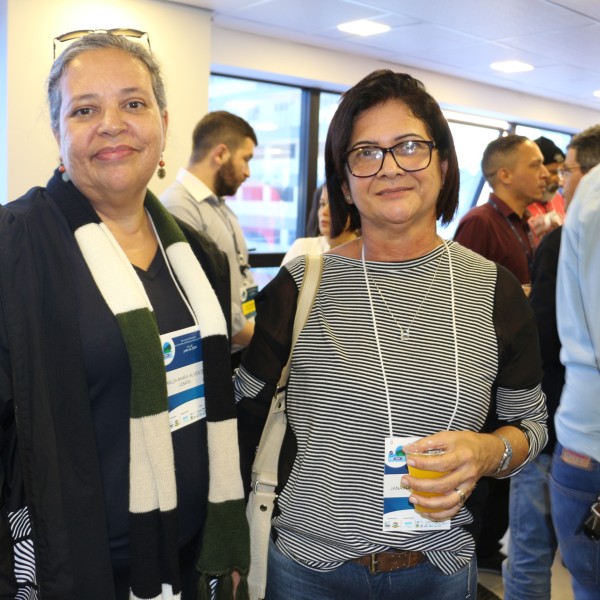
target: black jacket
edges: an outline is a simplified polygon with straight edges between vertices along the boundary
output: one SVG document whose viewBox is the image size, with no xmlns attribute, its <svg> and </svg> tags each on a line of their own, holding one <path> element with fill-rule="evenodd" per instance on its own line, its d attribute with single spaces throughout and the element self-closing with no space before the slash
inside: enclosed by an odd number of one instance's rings
<svg viewBox="0 0 600 600">
<path fill-rule="evenodd" d="M 45 188 L 33 188 L 25 196 L 0 209 L 0 599 L 14 598 L 16 593 L 14 570 L 15 553 L 7 517 L 12 516 L 14 532 L 19 532 L 19 518 L 26 506 L 31 520 L 40 600 L 110 600 L 114 598 L 111 564 L 99 464 L 95 443 L 74 295 L 73 273 L 68 268 L 65 230 L 67 226 L 56 203 Z M 229 323 L 230 305 L 229 270 L 227 260 L 210 239 L 179 223 L 215 290 Z"/>
</svg>

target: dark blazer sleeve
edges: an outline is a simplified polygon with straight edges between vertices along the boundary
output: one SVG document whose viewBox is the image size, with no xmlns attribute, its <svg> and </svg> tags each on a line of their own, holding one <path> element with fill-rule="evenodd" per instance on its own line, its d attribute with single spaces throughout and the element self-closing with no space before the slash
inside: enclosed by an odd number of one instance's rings
<svg viewBox="0 0 600 600">
<path fill-rule="evenodd" d="M 17 592 L 16 581 L 14 575 L 13 552 L 13 546 L 7 514 L 8 510 L 6 501 L 10 488 L 9 474 L 11 470 L 10 466 L 14 458 L 16 450 L 16 435 L 11 367 L 7 336 L 5 317 L 2 273 L 0 271 L 0 598 L 13 598 Z"/>
<path fill-rule="evenodd" d="M 231 340 L 231 292 L 229 264 L 226 256 L 206 233 L 194 229 L 175 216 L 176 221 L 183 232 L 192 250 L 199 261 L 217 296 L 226 319 L 229 340 Z"/>
</svg>

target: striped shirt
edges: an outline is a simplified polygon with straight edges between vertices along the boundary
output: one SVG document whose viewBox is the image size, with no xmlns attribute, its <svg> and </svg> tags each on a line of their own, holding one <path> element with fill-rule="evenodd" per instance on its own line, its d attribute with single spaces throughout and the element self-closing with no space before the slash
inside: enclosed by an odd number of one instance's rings
<svg viewBox="0 0 600 600">
<path fill-rule="evenodd" d="M 358 556 L 390 549 L 419 550 L 446 573 L 455 572 L 469 561 L 475 549 L 472 537 L 462 526 L 473 520 L 465 507 L 453 519 L 449 530 L 421 531 L 382 531 L 384 439 L 390 434 L 382 367 L 374 337 L 375 329 L 361 260 L 325 254 L 321 283 L 311 313 L 294 349 L 287 395 L 287 413 L 297 446 L 289 474 L 280 493 L 274 522 L 279 550 L 312 569 L 329 570 Z M 442 245 L 419 259 L 396 263 L 367 261 L 367 266 L 376 323 L 391 402 L 393 435 L 398 436 L 426 436 L 444 429 L 482 431 L 491 410 L 498 424 L 517 423 L 528 431 L 530 441 L 529 460 L 538 454 L 546 440 L 546 408 L 540 386 L 541 374 L 537 333 L 533 314 L 517 280 L 506 270 L 455 243 L 450 243 L 452 278 L 448 253 Z M 236 392 L 243 416 L 245 402 L 268 406 L 283 364 L 289 353 L 295 303 L 306 263 L 303 256 L 287 264 L 258 297 L 255 335 L 236 378 Z M 410 339 L 400 340 L 400 329 L 410 325 Z M 454 326 L 457 334 L 458 370 L 455 353 Z"/>
</svg>

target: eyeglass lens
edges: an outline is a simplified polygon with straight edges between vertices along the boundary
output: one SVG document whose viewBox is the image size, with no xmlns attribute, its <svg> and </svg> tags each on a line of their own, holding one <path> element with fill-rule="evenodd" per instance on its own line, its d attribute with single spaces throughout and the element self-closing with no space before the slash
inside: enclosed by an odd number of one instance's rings
<svg viewBox="0 0 600 600">
<path fill-rule="evenodd" d="M 347 156 L 347 163 L 352 175 L 359 177 L 367 177 L 375 175 L 382 169 L 387 152 L 391 153 L 398 167 L 406 171 L 412 172 L 422 170 L 429 166 L 431 159 L 434 143 L 430 141 L 418 140 L 405 140 L 390 148 L 384 148 L 376 146 L 368 146 L 356 148 L 350 151 Z"/>
</svg>

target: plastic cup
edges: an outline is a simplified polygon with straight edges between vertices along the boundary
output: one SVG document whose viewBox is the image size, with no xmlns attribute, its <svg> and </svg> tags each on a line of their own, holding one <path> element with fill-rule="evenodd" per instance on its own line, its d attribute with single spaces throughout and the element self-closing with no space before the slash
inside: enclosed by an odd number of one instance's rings
<svg viewBox="0 0 600 600">
<path fill-rule="evenodd" d="M 409 475 L 416 478 L 431 479 L 438 478 L 448 473 L 415 467 L 407 463 Z M 404 449 L 405 454 L 407 458 L 418 458 L 421 460 L 439 456 L 445 454 L 447 450 L 439 448 L 433 448 L 424 450 L 411 452 Z M 416 504 L 414 506 L 415 511 L 428 513 L 439 512 L 446 509 L 438 509 L 426 508 Z M 425 497 L 434 497 L 442 495 L 435 492 L 415 491 L 419 495 Z"/>
</svg>

